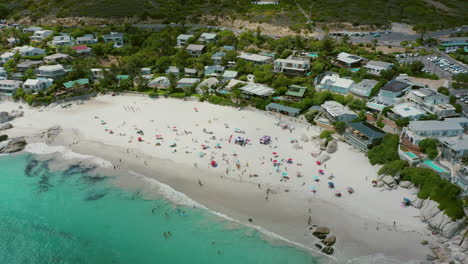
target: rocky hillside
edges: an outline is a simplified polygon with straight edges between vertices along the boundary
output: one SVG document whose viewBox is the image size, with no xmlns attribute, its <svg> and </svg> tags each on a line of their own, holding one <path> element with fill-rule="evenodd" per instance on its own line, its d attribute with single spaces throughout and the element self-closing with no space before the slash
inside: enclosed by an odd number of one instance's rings
<svg viewBox="0 0 468 264">
<path fill-rule="evenodd" d="M 249 0 L 83 0 L 79 1 L 69 0 L 0 0 L 0 17 L 6 17 L 17 20 L 27 16 L 35 19 L 46 16 L 65 17 L 71 17 L 86 16 L 102 18 L 116 18 L 135 17 L 139 20 L 149 20 L 164 22 L 197 22 L 206 15 L 221 16 L 285 26 L 305 26 L 309 18 L 316 23 L 325 22 L 349 22 L 355 25 L 360 24 L 386 25 L 390 22 L 403 22 L 411 24 L 428 23 L 434 28 L 451 27 L 468 24 L 468 1 L 462 0 L 352 0 L 282 0 L 279 5 L 259 6 L 251 4 Z"/>
</svg>

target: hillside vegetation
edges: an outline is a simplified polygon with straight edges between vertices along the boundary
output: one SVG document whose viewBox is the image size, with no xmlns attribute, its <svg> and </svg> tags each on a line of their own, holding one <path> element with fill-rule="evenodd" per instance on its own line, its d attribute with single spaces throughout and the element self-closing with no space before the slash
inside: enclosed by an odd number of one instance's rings
<svg viewBox="0 0 468 264">
<path fill-rule="evenodd" d="M 468 1 L 458 0 L 315 0 L 281 1 L 279 5 L 258 6 L 251 4 L 249 0 L 84 0 L 80 1 L 68 0 L 0 0 L 0 16 L 17 19 L 30 15 L 33 19 L 46 16 L 66 17 L 77 16 L 85 16 L 105 18 L 112 18 L 135 17 L 144 20 L 149 18 L 163 22 L 198 22 L 201 17 L 207 15 L 222 16 L 259 22 L 264 22 L 289 26 L 307 24 L 307 19 L 298 7 L 298 3 L 307 15 L 311 17 L 313 22 L 349 22 L 355 24 L 387 25 L 391 22 L 403 22 L 411 24 L 429 24 L 431 29 L 444 28 L 468 24 L 468 15 L 467 17 Z"/>
</svg>

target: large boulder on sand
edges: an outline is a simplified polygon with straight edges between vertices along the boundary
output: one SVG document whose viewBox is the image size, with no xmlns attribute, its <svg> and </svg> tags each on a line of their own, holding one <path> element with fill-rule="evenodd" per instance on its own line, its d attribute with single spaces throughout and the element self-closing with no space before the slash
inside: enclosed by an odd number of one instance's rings
<svg viewBox="0 0 468 264">
<path fill-rule="evenodd" d="M 24 137 L 17 137 L 19 138 L 14 138 L 9 141 L 4 145 L 0 149 L 0 154 L 6 154 L 11 153 L 18 152 L 23 150 L 27 144 L 27 143 Z"/>
<path fill-rule="evenodd" d="M 423 221 L 427 221 L 432 218 L 436 215 L 440 213 L 442 211 L 437 207 L 439 206 L 437 202 L 427 199 L 423 201 L 420 212 L 421 220 Z"/>
<path fill-rule="evenodd" d="M 334 250 L 332 247 L 326 246 L 328 247 L 323 248 L 321 251 L 326 254 L 329 255 L 333 254 Z"/>
<path fill-rule="evenodd" d="M 4 123 L 6 124 L 0 125 L 0 131 L 8 130 L 9 129 L 13 128 L 13 125 L 9 123 Z"/>
<path fill-rule="evenodd" d="M 10 114 L 7 112 L 0 112 L 0 123 L 4 123 L 10 121 L 11 119 Z"/>
<path fill-rule="evenodd" d="M 382 176 L 381 181 L 389 187 L 392 188 L 396 188 L 396 182 L 392 176 L 387 175 L 383 177 Z"/>
<path fill-rule="evenodd" d="M 313 235 L 321 239 L 323 239 L 330 233 L 330 229 L 329 228 L 324 226 L 319 226 L 321 227 L 317 227 L 313 232 Z"/>
<path fill-rule="evenodd" d="M 12 119 L 22 117 L 24 115 L 24 111 L 18 110 L 12 110 L 10 113 L 11 120 Z"/>
<path fill-rule="evenodd" d="M 399 186 L 403 188 L 410 188 L 412 187 L 412 183 L 409 181 L 400 181 Z"/>
<path fill-rule="evenodd" d="M 380 188 L 384 186 L 385 185 L 382 181 L 378 181 L 377 183 L 377 187 Z"/>
<path fill-rule="evenodd" d="M 335 244 L 336 240 L 336 236 L 332 235 L 327 237 L 321 242 L 327 246 L 331 246 Z"/>
<path fill-rule="evenodd" d="M 317 159 L 317 161 L 320 161 L 318 162 L 323 163 L 330 159 L 330 157 L 327 153 L 323 153 L 319 155 Z"/>
<path fill-rule="evenodd" d="M 337 141 L 335 140 L 333 140 L 329 142 L 326 148 L 326 152 L 328 153 L 332 153 L 336 152 L 337 148 Z"/>
<path fill-rule="evenodd" d="M 309 138 L 306 136 L 308 135 L 302 134 L 300 140 L 304 142 L 309 142 Z"/>
<path fill-rule="evenodd" d="M 321 150 L 325 150 L 328 142 L 327 143 L 327 139 L 321 139 L 320 142 L 320 148 Z"/>
</svg>

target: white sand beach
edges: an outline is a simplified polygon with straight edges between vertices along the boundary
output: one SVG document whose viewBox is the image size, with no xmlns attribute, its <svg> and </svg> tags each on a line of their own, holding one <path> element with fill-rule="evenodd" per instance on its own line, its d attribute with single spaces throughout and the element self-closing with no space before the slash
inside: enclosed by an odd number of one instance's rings
<svg viewBox="0 0 468 264">
<path fill-rule="evenodd" d="M 419 211 L 412 207 L 401 207 L 403 197 L 414 198 L 414 191 L 403 189 L 388 191 L 372 187 L 371 180 L 376 177 L 379 167 L 370 165 L 366 156 L 342 141 L 338 143 L 338 149 L 325 164 L 316 165 L 316 156 L 320 151 L 318 141 L 310 139 L 320 134 L 320 128 L 273 114 L 255 110 L 241 110 L 204 103 L 171 99 L 154 99 L 138 96 L 123 95 L 119 96 L 99 96 L 80 105 L 74 104 L 69 108 L 58 106 L 34 109 L 23 105 L 24 117 L 13 120 L 14 129 L 4 131 L 11 136 L 32 136 L 54 125 L 60 125 L 65 131 L 54 144 L 63 144 L 78 153 L 93 155 L 108 160 L 121 171 L 131 170 L 166 184 L 212 210 L 226 215 L 243 223 L 259 226 L 313 250 L 318 240 L 309 232 L 308 217 L 313 225 L 327 225 L 337 237 L 333 258 L 339 263 L 402 263 L 414 260 L 423 260 L 430 249 L 419 244 L 422 239 L 430 240 L 430 236 L 423 223 L 419 220 Z M 134 175 L 127 174 L 119 183 L 124 186 L 142 188 L 151 193 L 151 185 Z M 19 104 L 11 102 L 0 102 L 0 111 L 18 110 Z M 244 146 L 234 144 L 235 137 L 241 137 L 251 140 Z M 259 144 L 259 138 L 269 136 L 273 139 L 270 145 Z M 356 193 L 348 194 L 346 187 L 352 187 Z M 388 257 L 387 262 L 379 261 L 382 254 Z M 284 129 L 277 123 L 288 124 L 290 129 Z M 333 190 L 327 186 L 330 181 L 336 186 Z M 273 165 L 273 160 L 280 164 L 277 170 Z M 335 191 L 340 191 L 343 197 L 336 197 Z M 319 176 L 320 182 L 314 181 L 313 176 Z M 218 165 L 214 168 L 210 161 L 215 161 Z M 314 194 L 310 187 L 314 187 L 318 190 Z M 318 170 L 324 170 L 324 175 L 319 175 Z M 303 141 L 304 136 L 308 138 L 308 142 Z"/>
</svg>

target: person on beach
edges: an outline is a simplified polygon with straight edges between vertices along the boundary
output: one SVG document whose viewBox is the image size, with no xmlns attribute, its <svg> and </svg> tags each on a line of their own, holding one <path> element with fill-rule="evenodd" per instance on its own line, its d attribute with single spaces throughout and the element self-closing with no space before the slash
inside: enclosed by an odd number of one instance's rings
<svg viewBox="0 0 468 264">
<path fill-rule="evenodd" d="M 203 185 L 200 179 L 198 179 L 198 183 L 201 188 Z"/>
</svg>

